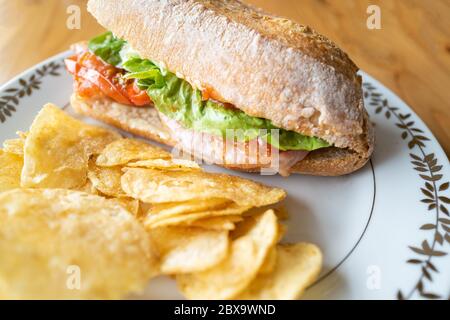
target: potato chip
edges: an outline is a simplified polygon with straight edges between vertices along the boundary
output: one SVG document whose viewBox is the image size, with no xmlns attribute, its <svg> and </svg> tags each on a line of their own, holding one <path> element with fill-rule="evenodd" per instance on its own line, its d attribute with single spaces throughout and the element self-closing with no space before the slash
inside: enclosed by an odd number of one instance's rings
<svg viewBox="0 0 450 320">
<path fill-rule="evenodd" d="M 151 205 L 148 214 L 153 215 L 157 215 L 160 217 L 170 217 L 182 214 L 193 213 L 203 211 L 207 211 L 221 209 L 226 207 L 232 204 L 232 201 L 222 198 L 212 198 L 208 199 L 194 200 L 182 202 L 171 202 L 155 204 Z"/>
<path fill-rule="evenodd" d="M 137 167 L 154 169 L 175 170 L 181 171 L 200 170 L 200 166 L 196 162 L 188 160 L 182 159 L 151 159 L 147 160 L 142 160 L 128 163 L 127 166 L 132 167 Z"/>
<path fill-rule="evenodd" d="M 238 299 L 250 300 L 257 299 L 269 300 L 280 299 L 285 300 L 298 298 L 307 287 L 312 284 L 317 277 L 320 271 L 322 263 L 322 255 L 318 247 L 312 244 L 306 243 L 300 243 L 288 245 L 277 245 L 276 264 L 274 270 L 270 274 L 258 275 L 257 277 L 244 292 L 236 297 Z"/>
<path fill-rule="evenodd" d="M 162 149 L 139 140 L 127 139 L 121 139 L 115 141 L 107 146 L 99 156 L 96 163 L 99 166 L 104 166 L 108 167 L 112 166 L 125 165 L 130 162 L 135 161 L 159 159 L 171 159 L 172 157 L 170 153 Z"/>
<path fill-rule="evenodd" d="M 30 132 L 16 131 L 16 134 L 20 137 L 18 138 L 22 139 L 24 142 L 27 137 L 29 133 Z"/>
<path fill-rule="evenodd" d="M 17 139 L 13 139 L 5 140 L 3 143 L 3 149 L 5 152 L 12 153 L 18 155 L 23 156 L 24 142 L 24 140 L 20 138 L 15 138 Z"/>
<path fill-rule="evenodd" d="M 93 154 L 100 153 L 106 145 L 120 137 L 117 133 L 98 127 L 88 125 L 69 116 L 57 107 L 47 103 L 34 120 L 29 133 L 25 141 L 24 154 L 24 165 L 21 178 L 21 186 L 26 187 L 76 188 L 83 186 L 86 182 L 89 156 Z"/>
<path fill-rule="evenodd" d="M 137 220 L 125 210 L 114 202 L 101 197 L 80 192 L 58 189 L 16 189 L 0 194 L 0 298 L 13 299 L 116 299 L 122 297 L 129 292 L 141 290 L 150 278 L 158 272 L 158 266 L 148 234 Z"/>
<path fill-rule="evenodd" d="M 87 180 L 85 184 L 83 186 L 76 188 L 70 190 L 85 192 L 86 193 L 87 193 L 95 195 L 99 195 L 99 191 L 95 188 L 90 180 Z"/>
<path fill-rule="evenodd" d="M 235 223 L 239 222 L 243 219 L 241 215 L 227 215 L 229 216 L 209 217 L 192 221 L 186 221 L 178 224 L 179 226 L 194 227 L 212 230 L 231 230 L 235 229 Z"/>
<path fill-rule="evenodd" d="M 232 203 L 225 207 L 215 210 L 195 212 L 193 213 L 181 214 L 173 216 L 166 216 L 158 214 L 153 214 L 147 215 L 144 219 L 144 225 L 148 228 L 153 228 L 165 226 L 170 226 L 182 224 L 188 224 L 198 220 L 211 217 L 215 217 L 231 215 L 237 215 L 241 214 L 246 211 L 251 207 L 247 206 L 242 206 Z"/>
<path fill-rule="evenodd" d="M 252 209 L 253 210 L 249 210 L 254 212 L 251 216 L 246 213 L 243 215 L 244 219 L 242 222 L 237 225 L 237 227 L 230 235 L 232 239 L 236 239 L 245 235 L 249 233 L 251 229 L 253 229 L 255 225 L 263 214 L 265 214 L 267 210 L 260 212 L 262 211 L 256 211 L 257 213 Z M 279 230 L 277 225 L 277 232 Z"/>
<path fill-rule="evenodd" d="M 23 164 L 23 160 L 21 156 L 12 153 L 6 152 L 0 149 L 0 192 L 20 187 L 20 177 Z"/>
<path fill-rule="evenodd" d="M 249 210 L 253 213 L 250 217 L 247 213 L 243 215 L 244 221 L 238 224 L 238 225 L 232 233 L 230 238 L 235 239 L 241 237 L 249 232 L 254 226 L 258 220 L 265 211 L 257 210 Z M 276 247 L 274 242 L 273 246 L 270 250 L 265 260 L 258 273 L 264 274 L 272 272 L 275 266 L 276 260 Z M 277 237 L 276 242 L 280 241 L 283 236 L 285 232 L 285 226 L 279 223 L 277 225 Z M 278 215 L 274 209 L 275 216 L 276 215 L 278 221 Z"/>
<path fill-rule="evenodd" d="M 177 282 L 181 291 L 187 298 L 194 299 L 229 299 L 235 297 L 248 287 L 248 286 L 257 275 L 267 255 L 276 242 L 277 236 L 277 220 L 273 210 L 269 210 L 258 218 L 252 229 L 245 235 L 235 240 L 231 243 L 230 252 L 225 260 L 218 265 L 206 271 L 177 276 Z"/>
<path fill-rule="evenodd" d="M 274 269 L 276 264 L 277 254 L 276 256 L 277 252 L 276 246 L 273 246 L 270 250 L 264 261 L 264 262 L 259 271 L 258 274 L 268 274 L 272 272 L 273 272 Z"/>
<path fill-rule="evenodd" d="M 103 194 L 108 196 L 121 197 L 125 197 L 126 195 L 124 191 L 122 190 L 121 185 L 122 167 L 102 167 L 96 166 L 94 159 L 89 161 L 88 179 L 90 180 L 94 188 L 95 188 Z"/>
<path fill-rule="evenodd" d="M 159 228 L 151 230 L 149 233 L 154 244 L 159 254 L 160 258 L 161 272 L 167 274 L 196 272 L 206 270 L 216 265 L 225 259 L 228 252 L 229 240 L 227 231 L 216 231 L 194 228 L 172 227 L 166 228 Z"/>
<path fill-rule="evenodd" d="M 287 230 L 287 228 L 284 224 L 280 223 L 278 225 L 278 240 L 276 241 L 281 241 L 281 240 L 284 236 Z M 277 218 L 278 220 L 278 215 Z"/>
<path fill-rule="evenodd" d="M 137 200 L 139 204 L 139 212 L 138 216 L 140 217 L 144 217 L 147 216 L 148 213 L 152 206 L 151 204 L 145 203 L 141 201 Z"/>
<path fill-rule="evenodd" d="M 287 220 L 289 218 L 289 214 L 285 206 L 282 205 L 274 209 L 275 213 L 276 214 L 278 219 L 281 220 Z"/>
<path fill-rule="evenodd" d="M 136 217 L 138 217 L 140 208 L 139 207 L 139 200 L 134 199 L 130 198 L 114 198 L 110 200 L 112 201 L 116 201 L 116 202 L 127 210 Z"/>
<path fill-rule="evenodd" d="M 126 168 L 122 178 L 122 189 L 126 192 L 128 196 L 150 203 L 158 203 L 182 201 L 187 201 L 196 199 L 221 198 L 225 198 L 233 201 L 240 205 L 247 206 L 262 206 L 272 204 L 281 201 L 286 195 L 285 190 L 270 187 L 248 180 L 239 177 L 198 171 L 165 171 L 137 168 Z"/>
</svg>

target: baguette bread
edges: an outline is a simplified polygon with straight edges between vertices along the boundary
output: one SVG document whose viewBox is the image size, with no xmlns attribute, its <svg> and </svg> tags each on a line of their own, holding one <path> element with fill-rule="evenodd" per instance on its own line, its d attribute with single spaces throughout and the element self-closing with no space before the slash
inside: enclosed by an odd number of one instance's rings
<svg viewBox="0 0 450 320">
<path fill-rule="evenodd" d="M 312 152 L 293 167 L 293 172 L 321 175 L 342 175 L 356 170 L 367 162 L 372 152 L 374 141 L 373 129 L 364 108 L 360 76 L 356 73 L 358 69 L 348 56 L 330 41 L 309 28 L 283 18 L 272 16 L 236 0 L 147 0 L 89 0 L 88 9 L 103 26 L 127 41 L 144 58 L 148 58 L 181 77 L 214 99 L 231 104 L 252 116 L 270 119 L 276 126 L 326 140 L 334 146 Z M 142 109 L 124 106 L 120 107 L 110 101 L 85 101 L 75 96 L 72 100 L 75 109 L 83 113 L 126 130 L 169 145 L 176 143 L 168 128 L 163 125 L 152 108 Z M 237 166 L 232 168 L 254 172 L 255 168 Z"/>
<path fill-rule="evenodd" d="M 163 123 L 160 119 L 156 108 L 149 108 L 133 107 L 120 104 L 108 99 L 94 99 L 86 100 L 74 94 L 71 97 L 71 105 L 77 113 L 87 116 L 134 134 L 153 140 L 171 147 L 176 146 L 177 142 L 172 136 L 170 131 Z M 310 152 L 307 156 L 292 167 L 291 172 L 297 173 L 326 176 L 336 176 L 350 173 L 362 167 L 368 161 L 357 153 L 348 149 L 342 149 L 334 147 L 320 149 Z M 235 170 L 250 172 L 258 172 L 261 167 L 255 166 L 249 167 L 244 164 L 242 165 L 223 165 L 224 167 Z"/>
</svg>

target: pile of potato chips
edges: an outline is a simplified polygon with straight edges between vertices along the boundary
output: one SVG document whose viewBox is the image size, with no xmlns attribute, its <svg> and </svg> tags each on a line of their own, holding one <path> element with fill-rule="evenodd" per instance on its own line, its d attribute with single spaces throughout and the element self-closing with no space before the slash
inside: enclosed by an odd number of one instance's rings
<svg viewBox="0 0 450 320">
<path fill-rule="evenodd" d="M 91 126 L 69 116 L 54 105 L 48 104 L 41 110 L 27 133 L 19 133 L 19 138 L 5 141 L 0 152 L 0 266 L 0 298 L 60 298 L 115 299 L 143 289 L 149 279 L 159 274 L 167 274 L 175 278 L 182 293 L 190 299 L 295 299 L 316 279 L 320 270 L 322 257 L 319 249 L 310 243 L 278 244 L 284 233 L 284 226 L 278 222 L 283 213 L 265 207 L 282 201 L 286 195 L 282 189 L 265 186 L 239 177 L 204 172 L 194 161 L 173 158 L 169 152 L 138 140 L 122 138 L 119 134 L 103 128 Z"/>
</svg>

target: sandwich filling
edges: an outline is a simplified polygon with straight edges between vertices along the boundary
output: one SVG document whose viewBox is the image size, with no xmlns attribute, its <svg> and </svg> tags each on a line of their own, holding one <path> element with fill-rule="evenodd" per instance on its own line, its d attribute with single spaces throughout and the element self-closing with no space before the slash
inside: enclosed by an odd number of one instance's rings
<svg viewBox="0 0 450 320">
<path fill-rule="evenodd" d="M 235 148 L 247 150 L 250 142 L 255 142 L 259 146 L 264 145 L 266 157 L 273 153 L 273 149 L 279 150 L 280 160 L 285 160 L 284 171 L 288 171 L 290 167 L 305 156 L 310 151 L 330 146 L 328 142 L 316 137 L 306 136 L 296 132 L 282 129 L 274 125 L 270 120 L 251 116 L 230 104 L 209 98 L 207 93 L 195 88 L 187 81 L 154 62 L 147 59 L 143 59 L 130 46 L 127 42 L 114 36 L 111 31 L 90 40 L 88 46 L 79 44 L 74 47 L 75 55 L 65 60 L 68 71 L 74 75 L 76 93 L 83 98 L 107 97 L 119 103 L 137 107 L 154 107 L 159 111 L 162 121 L 175 133 L 183 132 L 184 137 L 190 132 L 190 144 L 200 136 L 205 136 L 208 143 L 226 140 L 232 134 Z M 177 133 L 175 137 L 181 142 L 185 140 Z M 257 162 L 261 163 L 259 156 Z M 217 163 L 217 159 L 211 160 Z M 240 161 L 235 159 L 236 164 Z"/>
</svg>

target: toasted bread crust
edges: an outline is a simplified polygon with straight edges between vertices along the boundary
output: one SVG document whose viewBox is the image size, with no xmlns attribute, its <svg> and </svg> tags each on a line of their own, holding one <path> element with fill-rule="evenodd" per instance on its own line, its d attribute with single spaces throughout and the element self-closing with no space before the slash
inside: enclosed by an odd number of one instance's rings
<svg viewBox="0 0 450 320">
<path fill-rule="evenodd" d="M 85 115 L 129 132 L 158 142 L 173 147 L 178 143 L 171 136 L 169 130 L 161 121 L 155 108 L 148 108 L 134 107 L 117 104 L 108 99 L 88 100 L 84 100 L 74 93 L 71 98 L 71 106 L 79 113 Z M 306 158 L 298 162 L 294 166 L 291 170 L 292 173 L 297 173 L 327 176 L 336 176 L 350 173 L 360 168 L 368 161 L 368 157 L 362 157 L 357 153 L 348 149 L 341 149 L 332 147 L 311 151 Z M 261 167 L 253 165 L 250 167 L 244 164 L 235 166 L 223 165 L 226 168 L 248 172 L 259 172 Z"/>
<path fill-rule="evenodd" d="M 206 90 L 216 99 L 233 104 L 249 115 L 270 119 L 275 125 L 288 130 L 293 130 L 305 135 L 319 137 L 339 148 L 347 148 L 357 153 L 359 158 L 367 159 L 373 150 L 373 132 L 363 105 L 361 79 L 356 73 L 358 69 L 348 56 L 327 39 L 308 28 L 286 19 L 266 14 L 236 0 L 169 0 L 165 1 L 149 0 L 144 2 L 137 0 L 89 0 L 88 9 L 101 24 L 129 42 L 143 57 L 153 60 L 188 81 L 197 88 Z"/>
<path fill-rule="evenodd" d="M 156 109 L 152 108 L 132 107 L 119 104 L 107 99 L 97 99 L 85 100 L 74 93 L 71 97 L 70 101 L 73 108 L 77 113 L 90 117 L 136 135 L 170 146 L 175 146 L 176 142 L 171 137 L 170 133 L 160 120 Z"/>
</svg>

